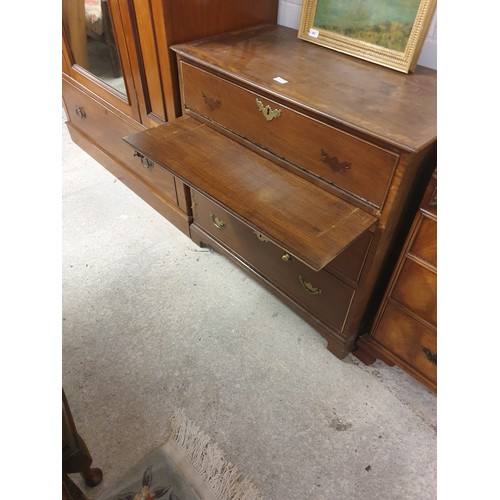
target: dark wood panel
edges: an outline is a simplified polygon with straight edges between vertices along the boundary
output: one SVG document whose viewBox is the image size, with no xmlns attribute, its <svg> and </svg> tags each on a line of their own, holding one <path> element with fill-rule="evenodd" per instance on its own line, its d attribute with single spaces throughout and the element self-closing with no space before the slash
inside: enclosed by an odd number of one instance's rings
<svg viewBox="0 0 500 500">
<path fill-rule="evenodd" d="M 227 31 L 240 29 L 265 23 L 272 23 L 277 21 L 278 0 L 237 0 L 188 0 L 163 0 L 165 12 L 165 20 L 170 36 L 171 43 L 180 43 L 206 37 Z"/>
<path fill-rule="evenodd" d="M 294 257 L 316 270 L 321 269 L 340 253 L 351 243 L 377 222 L 376 218 L 299 177 L 210 128 L 188 117 L 184 117 L 173 122 L 124 138 L 132 147 L 166 168 L 189 185 L 226 207 L 232 214 L 264 234 L 282 248 L 286 248 Z"/>
<path fill-rule="evenodd" d="M 161 82 L 160 68 L 157 55 L 155 34 L 152 17 L 151 2 L 144 0 L 134 0 L 134 8 L 133 10 L 137 27 L 138 41 L 141 53 L 141 63 L 144 68 L 144 73 L 142 77 L 145 82 L 143 89 L 145 106 L 145 110 L 147 115 L 153 114 L 156 120 L 165 122 L 167 119 L 163 95 L 163 90 Z M 146 123 L 146 116 L 142 117 L 143 123 Z"/>
</svg>

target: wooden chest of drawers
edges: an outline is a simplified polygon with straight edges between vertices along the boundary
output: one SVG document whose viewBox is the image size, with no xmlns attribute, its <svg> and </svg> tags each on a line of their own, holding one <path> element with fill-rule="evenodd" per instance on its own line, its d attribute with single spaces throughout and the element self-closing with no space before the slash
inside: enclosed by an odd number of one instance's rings
<svg viewBox="0 0 500 500">
<path fill-rule="evenodd" d="M 266 285 L 314 326 L 328 341 L 328 348 L 340 358 L 354 349 L 356 338 L 369 329 L 401 235 L 407 228 L 435 164 L 435 105 L 436 73 L 423 68 L 408 76 L 298 40 L 296 30 L 268 25 L 176 46 L 184 117 L 172 123 L 124 138 L 136 151 L 163 167 L 190 188 L 193 211 L 190 232 L 193 241 L 219 249 Z"/>
<path fill-rule="evenodd" d="M 437 174 L 433 174 L 402 251 L 377 315 L 371 334 L 360 339 L 357 354 L 364 362 L 371 363 L 376 358 L 380 358 L 390 365 L 397 364 L 434 391 L 437 389 Z"/>
</svg>

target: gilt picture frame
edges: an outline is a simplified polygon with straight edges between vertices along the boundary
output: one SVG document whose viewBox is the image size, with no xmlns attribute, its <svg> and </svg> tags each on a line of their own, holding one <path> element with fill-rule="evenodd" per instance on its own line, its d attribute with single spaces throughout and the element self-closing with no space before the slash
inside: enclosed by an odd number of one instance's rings
<svg viewBox="0 0 500 500">
<path fill-rule="evenodd" d="M 406 73 L 414 71 L 436 6 L 436 0 L 303 0 L 298 38 Z"/>
</svg>

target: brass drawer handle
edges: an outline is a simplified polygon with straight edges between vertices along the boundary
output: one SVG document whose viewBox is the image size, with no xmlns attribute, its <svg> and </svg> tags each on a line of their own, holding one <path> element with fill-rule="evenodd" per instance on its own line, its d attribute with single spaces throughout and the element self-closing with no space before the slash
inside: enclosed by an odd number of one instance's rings
<svg viewBox="0 0 500 500">
<path fill-rule="evenodd" d="M 144 167 L 149 169 L 154 167 L 154 163 L 152 160 L 145 156 L 141 153 L 137 151 L 135 151 L 133 156 L 139 158 L 141 162 Z"/>
<path fill-rule="evenodd" d="M 213 214 L 214 213 L 210 213 L 210 217 L 213 224 L 217 229 L 224 229 L 226 225 L 226 222 L 221 219 Z"/>
<path fill-rule="evenodd" d="M 75 111 L 76 115 L 81 119 L 85 119 L 86 117 L 86 113 L 83 107 L 79 106 L 75 108 Z"/>
<path fill-rule="evenodd" d="M 284 262 L 288 262 L 291 258 L 289 254 L 287 253 L 286 253 L 282 255 L 281 260 Z"/>
<path fill-rule="evenodd" d="M 256 97 L 256 102 L 258 110 L 262 113 L 266 120 L 266 121 L 270 121 L 281 116 L 282 112 L 282 111 L 283 110 L 279 109 L 272 110 L 270 106 L 268 105 L 264 106 L 264 104 L 257 98 Z"/>
<path fill-rule="evenodd" d="M 299 276 L 299 280 L 304 289 L 309 293 L 313 295 L 318 295 L 322 293 L 322 290 L 313 286 L 311 283 L 304 280 L 300 274 Z"/>
<path fill-rule="evenodd" d="M 352 163 L 346 161 L 342 162 L 335 156 L 331 157 L 324 149 L 321 149 L 321 160 L 327 164 L 331 168 L 333 172 L 343 172 L 351 168 Z"/>
<path fill-rule="evenodd" d="M 432 364 L 437 366 L 437 353 L 434 353 L 429 349 L 425 347 L 422 350 L 426 357 Z"/>
</svg>

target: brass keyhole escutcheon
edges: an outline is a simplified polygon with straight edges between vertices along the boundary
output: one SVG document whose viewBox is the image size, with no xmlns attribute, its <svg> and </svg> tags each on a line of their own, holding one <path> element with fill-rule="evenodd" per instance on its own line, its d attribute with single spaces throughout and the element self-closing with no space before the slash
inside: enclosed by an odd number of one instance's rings
<svg viewBox="0 0 500 500">
<path fill-rule="evenodd" d="M 254 234 L 261 242 L 268 243 L 269 241 L 269 239 L 263 235 L 263 234 L 259 232 L 254 230 Z"/>
<path fill-rule="evenodd" d="M 217 229 L 224 229 L 227 223 L 212 213 L 210 213 L 210 217 L 213 224 Z"/>
<path fill-rule="evenodd" d="M 290 259 L 291 258 L 289 254 L 287 253 L 286 253 L 282 255 L 281 260 L 284 262 L 288 262 Z"/>
<path fill-rule="evenodd" d="M 256 99 L 256 103 L 259 110 L 263 115 L 265 117 L 266 121 L 270 121 L 281 116 L 283 110 L 279 109 L 274 109 L 274 110 L 268 105 L 264 106 L 264 105 L 257 97 Z"/>
</svg>

